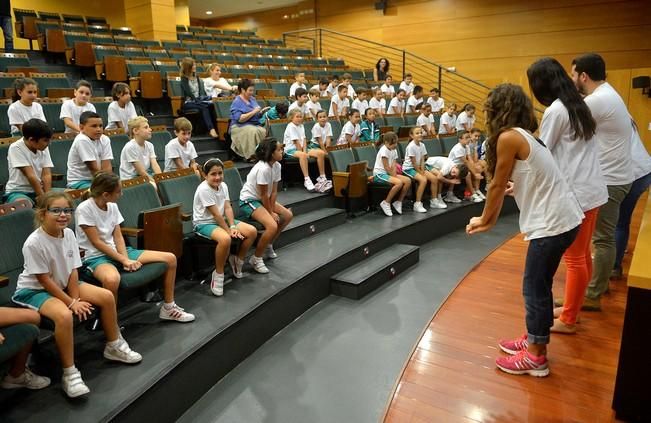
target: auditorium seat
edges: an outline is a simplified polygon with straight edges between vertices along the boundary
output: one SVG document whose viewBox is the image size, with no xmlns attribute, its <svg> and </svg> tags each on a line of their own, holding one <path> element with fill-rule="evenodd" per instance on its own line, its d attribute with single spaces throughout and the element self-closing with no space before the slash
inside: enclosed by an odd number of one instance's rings
<svg viewBox="0 0 651 423">
<path fill-rule="evenodd" d="M 439 139 L 435 138 L 433 139 L 427 139 L 422 141 L 422 142 L 425 146 L 429 157 L 442 156 L 443 154 L 443 150 L 440 142 Z"/>
<path fill-rule="evenodd" d="M 21 53 L 0 53 L 0 71 L 6 72 L 8 66 L 12 66 L 31 67 L 31 63 L 27 54 Z"/>
<path fill-rule="evenodd" d="M 47 96 L 52 98 L 69 97 L 73 97 L 73 86 L 65 73 L 32 73 L 30 77 L 37 82 L 40 96 L 43 97 Z"/>
<path fill-rule="evenodd" d="M 443 155 L 447 156 L 450 152 L 453 147 L 457 144 L 458 140 L 458 139 L 455 133 L 451 135 L 440 135 L 439 137 L 443 151 Z"/>
<path fill-rule="evenodd" d="M 41 98 L 40 103 L 43 109 L 44 114 L 48 124 L 52 130 L 52 131 L 56 133 L 65 131 L 65 125 L 60 117 L 61 107 L 64 100 L 61 98 Z"/>
<path fill-rule="evenodd" d="M 2 227 L 3 242 L 0 242 L 0 306 L 11 306 L 11 297 L 15 292 L 18 275 L 23 271 L 24 263 L 22 252 L 22 247 L 25 241 L 34 229 L 34 213 L 31 202 L 23 199 L 22 201 L 0 205 L 0 227 Z"/>
</svg>

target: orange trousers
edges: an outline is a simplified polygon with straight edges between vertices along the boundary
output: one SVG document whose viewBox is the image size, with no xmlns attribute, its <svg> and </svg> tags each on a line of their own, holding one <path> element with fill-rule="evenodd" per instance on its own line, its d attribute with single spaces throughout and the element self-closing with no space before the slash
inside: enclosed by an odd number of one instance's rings
<svg viewBox="0 0 651 423">
<path fill-rule="evenodd" d="M 599 208 L 597 207 L 588 211 L 584 212 L 585 217 L 582 222 L 575 240 L 565 252 L 564 257 L 567 269 L 563 311 L 560 316 L 560 320 L 567 325 L 571 325 L 575 324 L 579 312 L 583 304 L 586 289 L 591 279 L 592 273 L 591 240 L 596 224 Z"/>
</svg>

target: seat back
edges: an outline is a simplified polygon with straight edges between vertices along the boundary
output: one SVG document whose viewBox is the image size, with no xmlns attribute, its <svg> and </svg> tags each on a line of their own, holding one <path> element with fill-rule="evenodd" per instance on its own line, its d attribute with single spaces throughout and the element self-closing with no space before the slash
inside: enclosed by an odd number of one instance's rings
<svg viewBox="0 0 651 423">
<path fill-rule="evenodd" d="M 443 155 L 448 156 L 451 150 L 458 141 L 458 139 L 456 135 L 451 135 L 449 136 L 444 136 L 440 137 L 440 140 L 443 151 Z"/>
<path fill-rule="evenodd" d="M 21 53 L 0 53 L 0 71 L 6 72 L 8 66 L 13 66 L 30 67 L 31 63 L 27 54 Z"/>
<path fill-rule="evenodd" d="M 409 141 L 400 141 L 398 144 L 398 155 L 400 160 L 404 160 L 405 158 L 405 156 L 406 148 L 409 143 Z"/>
<path fill-rule="evenodd" d="M 216 108 L 217 116 L 220 118 L 230 118 L 230 108 L 233 100 L 227 99 L 223 100 L 219 100 L 214 102 L 214 104 Z"/>
<path fill-rule="evenodd" d="M 14 293 L 16 288 L 17 277 L 23 271 L 24 259 L 22 253 L 22 248 L 25 241 L 34 229 L 33 225 L 34 219 L 34 213 L 31 207 L 31 202 L 26 201 L 24 202 L 0 205 L 0 227 L 2 228 L 3 240 L 0 244 L 0 275 L 9 278 L 9 285 L 0 289 L 0 306 L 8 305 L 11 301 L 11 297 Z"/>
<path fill-rule="evenodd" d="M 441 156 L 443 155 L 443 150 L 441 146 L 441 144 L 439 140 L 435 138 L 436 139 L 430 139 L 424 140 L 421 142 L 425 145 L 427 152 L 428 157 Z"/>
<path fill-rule="evenodd" d="M 388 126 L 392 127 L 392 131 L 396 133 L 397 134 L 401 126 L 404 126 L 404 122 L 403 118 L 399 115 L 385 115 L 384 118 L 385 118 L 386 126 Z"/>
<path fill-rule="evenodd" d="M 225 162 L 224 165 L 224 181 L 228 187 L 229 194 L 229 198 L 233 212 L 235 217 L 239 216 L 239 199 L 240 193 L 243 187 L 243 182 L 240 174 L 238 170 L 234 165 L 233 162 Z"/>
<path fill-rule="evenodd" d="M 330 118 L 329 121 L 330 122 L 333 134 L 332 141 L 334 143 L 336 143 L 339 138 L 341 134 L 342 129 L 342 125 L 339 119 L 335 118 Z"/>
<path fill-rule="evenodd" d="M 0 186 L 4 187 L 8 180 L 9 174 L 7 158 L 8 154 L 9 144 L 0 144 L 0 163 L 3 165 L 0 165 Z M 1 188 L 0 191 L 1 191 L 5 188 Z"/>
<path fill-rule="evenodd" d="M 284 134 L 287 126 L 287 120 L 277 120 L 275 121 L 270 121 L 269 128 L 269 135 L 274 138 L 280 142 L 282 142 L 284 138 Z"/>
<path fill-rule="evenodd" d="M 124 220 L 122 226 L 133 228 L 138 228 L 138 217 L 141 211 L 160 207 L 161 203 L 156 190 L 146 177 L 139 177 L 126 181 L 122 181 L 122 195 L 117 203 Z"/>
<path fill-rule="evenodd" d="M 112 97 L 98 97 L 94 98 L 91 98 L 91 102 L 95 108 L 97 113 L 101 116 L 104 126 L 106 126 L 108 122 L 108 107 L 112 101 Z"/>
<path fill-rule="evenodd" d="M 169 131 L 165 130 L 155 130 L 152 134 L 151 142 L 154 146 L 154 150 L 157 157 L 158 164 L 163 164 L 164 164 L 165 154 L 165 147 L 172 137 Z M 162 165 L 161 170 L 164 166 Z"/>
<path fill-rule="evenodd" d="M 52 173 L 64 175 L 64 184 L 67 172 L 67 167 L 68 155 L 74 139 L 69 138 L 67 139 L 55 140 L 51 141 L 48 148 L 49 150 L 51 159 L 53 163 Z"/>
<path fill-rule="evenodd" d="M 63 101 L 62 99 L 41 99 L 41 103 L 46 120 L 49 125 L 55 133 L 65 131 L 65 125 L 63 121 L 60 117 L 61 108 Z"/>
<path fill-rule="evenodd" d="M 277 95 L 280 96 L 288 97 L 289 95 L 290 84 L 288 82 L 284 81 L 271 81 L 270 85 Z"/>
<path fill-rule="evenodd" d="M 333 171 L 340 172 L 346 172 L 349 165 L 356 161 L 353 152 L 350 148 L 343 148 L 341 149 L 330 149 L 328 153 L 328 157 Z"/>
<path fill-rule="evenodd" d="M 112 153 L 113 154 L 112 167 L 114 171 L 118 170 L 120 166 L 120 160 L 121 152 L 126 144 L 129 140 L 129 137 L 125 134 L 119 134 L 110 136 Z"/>
<path fill-rule="evenodd" d="M 181 209 L 182 213 L 192 216 L 194 195 L 197 188 L 201 181 L 199 177 L 190 169 L 183 169 L 154 175 L 163 205 L 168 205 L 176 203 L 181 203 Z M 185 236 L 190 235 L 193 231 L 192 223 L 191 219 L 183 222 L 183 232 Z"/>
<path fill-rule="evenodd" d="M 373 145 L 368 145 L 364 146 L 353 147 L 353 151 L 356 161 L 367 161 L 367 172 L 371 172 L 374 166 L 377 154 L 377 151 Z"/>
</svg>

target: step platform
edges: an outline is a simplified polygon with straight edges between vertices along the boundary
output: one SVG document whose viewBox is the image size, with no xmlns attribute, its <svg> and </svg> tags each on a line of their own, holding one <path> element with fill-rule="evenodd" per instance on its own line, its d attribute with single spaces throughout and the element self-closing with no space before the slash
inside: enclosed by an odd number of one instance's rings
<svg viewBox="0 0 651 423">
<path fill-rule="evenodd" d="M 396 244 L 362 261 L 358 264 L 335 275 L 331 279 L 331 290 L 332 294 L 358 300 L 386 283 L 419 262 L 419 246 Z"/>
</svg>

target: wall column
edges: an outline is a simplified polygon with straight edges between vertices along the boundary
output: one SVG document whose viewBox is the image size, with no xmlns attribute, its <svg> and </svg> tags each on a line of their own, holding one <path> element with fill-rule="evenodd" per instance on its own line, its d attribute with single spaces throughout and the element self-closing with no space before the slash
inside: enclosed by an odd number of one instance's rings
<svg viewBox="0 0 651 423">
<path fill-rule="evenodd" d="M 135 36 L 141 39 L 168 40 L 176 40 L 176 22 L 175 5 L 174 0 L 123 0 L 127 27 L 131 28 Z"/>
</svg>

